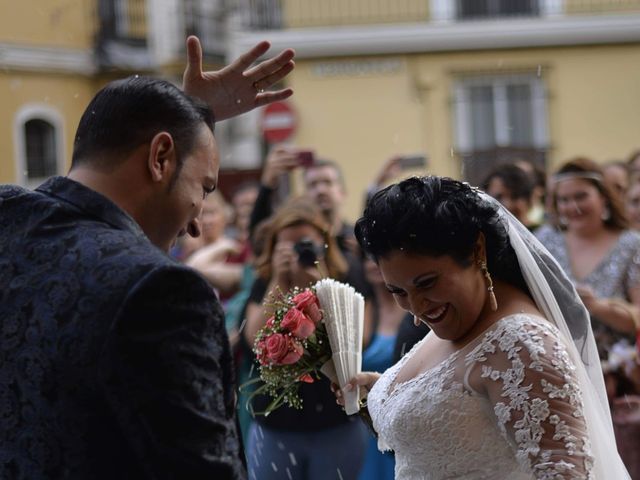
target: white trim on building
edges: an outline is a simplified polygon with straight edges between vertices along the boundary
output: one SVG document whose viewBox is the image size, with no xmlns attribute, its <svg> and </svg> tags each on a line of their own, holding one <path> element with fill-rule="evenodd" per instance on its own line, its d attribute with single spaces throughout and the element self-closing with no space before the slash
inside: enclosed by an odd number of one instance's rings
<svg viewBox="0 0 640 480">
<path fill-rule="evenodd" d="M 396 54 L 489 49 L 561 46 L 636 42 L 640 41 L 640 14 L 610 15 L 562 15 L 558 8 L 544 8 L 545 15 L 531 18 L 504 18 L 461 22 L 447 21 L 448 13 L 438 21 L 407 24 L 313 28 L 243 32 L 236 31 L 231 35 L 230 48 L 231 55 L 241 52 L 266 39 L 272 43 L 272 52 L 287 48 L 295 48 L 297 58 L 314 58 L 328 56 L 336 56 Z"/>
<path fill-rule="evenodd" d="M 83 75 L 93 75 L 97 70 L 92 50 L 49 47 L 37 47 L 0 42 L 0 68 L 7 69 L 17 69 L 71 73 Z"/>
</svg>

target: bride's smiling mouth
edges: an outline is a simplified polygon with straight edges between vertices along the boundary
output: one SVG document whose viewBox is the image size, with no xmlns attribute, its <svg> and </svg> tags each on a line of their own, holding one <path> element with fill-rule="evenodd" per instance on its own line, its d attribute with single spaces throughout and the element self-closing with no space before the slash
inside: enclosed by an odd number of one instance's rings
<svg viewBox="0 0 640 480">
<path fill-rule="evenodd" d="M 449 303 L 446 304 L 422 313 L 420 316 L 420 319 L 425 322 L 432 325 L 437 323 L 443 320 L 448 312 L 450 305 Z"/>
</svg>

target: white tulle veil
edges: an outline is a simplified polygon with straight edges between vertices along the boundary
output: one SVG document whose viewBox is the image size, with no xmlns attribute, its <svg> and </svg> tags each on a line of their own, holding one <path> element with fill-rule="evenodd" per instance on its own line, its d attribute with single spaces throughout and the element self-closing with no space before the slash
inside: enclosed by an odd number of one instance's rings
<svg viewBox="0 0 640 480">
<path fill-rule="evenodd" d="M 572 283 L 557 262 L 539 241 L 499 203 L 487 195 L 480 192 L 481 198 L 499 207 L 499 215 L 507 230 L 510 242 L 516 254 L 523 276 L 537 306 L 547 319 L 555 325 L 564 337 L 571 357 L 576 367 L 577 377 L 583 394 L 584 414 L 588 430 L 592 453 L 595 459 L 593 477 L 597 480 L 622 480 L 631 478 L 618 454 L 600 361 L 591 327 L 589 314 L 579 297 Z"/>
</svg>

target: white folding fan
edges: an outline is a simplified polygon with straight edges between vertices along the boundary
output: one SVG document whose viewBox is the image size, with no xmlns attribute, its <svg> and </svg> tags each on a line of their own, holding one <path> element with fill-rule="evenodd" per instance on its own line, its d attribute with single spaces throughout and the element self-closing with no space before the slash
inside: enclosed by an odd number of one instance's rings
<svg viewBox="0 0 640 480">
<path fill-rule="evenodd" d="M 332 358 L 338 383 L 341 389 L 357 374 L 361 372 L 364 311 L 364 298 L 352 286 L 329 279 L 322 279 L 315 284 L 315 289 L 323 314 L 323 318 L 332 352 Z M 344 392 L 345 404 L 345 410 L 348 415 L 357 413 L 359 409 L 359 387 L 349 392 Z"/>
</svg>

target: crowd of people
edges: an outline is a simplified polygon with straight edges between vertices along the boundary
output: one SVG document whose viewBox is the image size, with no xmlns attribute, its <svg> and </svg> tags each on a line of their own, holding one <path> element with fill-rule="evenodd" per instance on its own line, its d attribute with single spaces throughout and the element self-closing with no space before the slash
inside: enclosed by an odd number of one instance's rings
<svg viewBox="0 0 640 480">
<path fill-rule="evenodd" d="M 251 246 L 244 268 L 255 281 L 240 283 L 240 265 L 232 263 L 236 250 L 202 246 L 183 260 L 204 274 L 229 307 L 227 327 L 234 344 L 241 385 L 257 375 L 257 366 L 251 350 L 255 334 L 271 314 L 263 303 L 268 292 L 306 286 L 325 275 L 350 283 L 366 296 L 363 370 L 383 372 L 399 361 L 430 329 L 424 324 L 414 325 L 414 317 L 398 305 L 382 277 L 377 261 L 356 243 L 353 226 L 342 218 L 341 208 L 346 198 L 345 180 L 339 164 L 319 157 L 312 165 L 299 163 L 297 147 L 276 145 L 266 157 L 260 182 L 252 185 L 253 207 L 230 217 L 249 217 L 246 229 L 226 224 L 230 241 Z M 640 206 L 640 163 L 637 151 L 627 162 L 598 163 L 586 158 L 573 158 L 549 175 L 535 164 L 519 159 L 495 167 L 479 187 L 499 202 L 548 249 L 573 284 L 590 315 L 621 452 L 629 470 L 640 476 L 640 425 L 637 418 L 640 405 L 640 375 L 635 348 L 636 333 L 640 327 L 640 234 L 637 219 Z M 394 476 L 395 455 L 378 451 L 376 437 L 361 423 L 338 412 L 327 397 L 327 380 L 320 379 L 314 384 L 301 386 L 305 407 L 300 411 L 283 407 L 268 418 L 255 413 L 265 409 L 267 399 L 251 398 L 246 389 L 240 391 L 239 413 L 250 474 L 259 479 L 282 478 L 282 470 L 293 478 L 319 478 L 329 468 L 326 459 L 318 464 L 316 455 L 332 459 L 330 469 L 340 471 L 343 478 L 390 479 Z M 403 175 L 399 155 L 386 161 L 363 196 L 363 209 L 376 192 Z M 301 171 L 304 191 L 283 200 L 277 189 L 292 171 Z M 229 295 L 228 285 L 210 273 L 223 267 L 221 260 L 235 265 L 233 296 Z M 313 261 L 306 263 L 300 249 L 305 243 Z M 236 298 L 245 303 L 236 314 Z M 347 444 L 350 455 L 346 458 L 340 457 Z M 208 211 L 205 205 L 203 227 Z M 224 230 L 222 215 L 219 230 Z"/>
<path fill-rule="evenodd" d="M 290 89 L 264 92 L 294 69 L 292 50 L 253 66 L 269 46 L 263 42 L 220 72 L 202 72 L 200 42 L 190 37 L 183 91 L 167 82 L 137 76 L 109 84 L 93 98 L 78 127 L 69 176 L 53 178 L 34 191 L 11 186 L 0 188 L 0 478 L 210 478 L 379 480 L 433 478 L 627 478 L 619 453 L 632 478 L 640 478 L 640 373 L 637 333 L 640 329 L 640 152 L 633 152 L 627 162 L 600 163 L 577 156 L 550 173 L 520 158 L 496 167 L 478 187 L 435 175 L 404 179 L 402 155 L 386 160 L 362 197 L 363 215 L 354 226 L 343 215 L 348 181 L 338 163 L 293 146 L 275 145 L 264 160 L 260 181 L 241 184 L 227 200 L 216 189 L 219 156 L 214 134 L 214 122 L 291 95 Z M 284 406 L 265 416 L 269 398 L 252 394 L 258 366 L 252 348 L 257 332 L 272 316 L 268 293 L 305 286 L 327 276 L 350 284 L 365 297 L 363 373 L 352 381 L 366 391 L 372 426 L 340 409 L 343 393 L 322 376 L 301 386 L 302 410 Z M 281 187 L 293 171 L 300 171 L 302 192 L 284 196 Z"/>
</svg>

